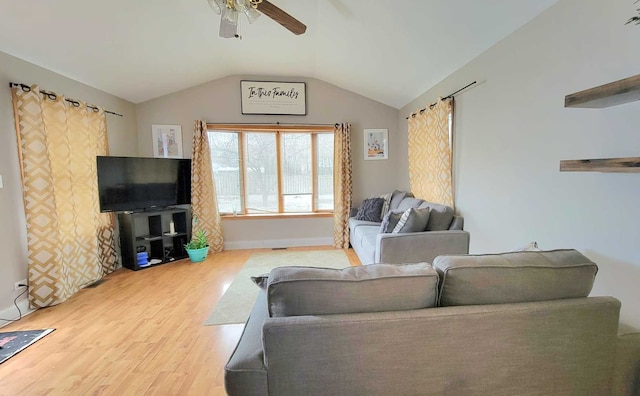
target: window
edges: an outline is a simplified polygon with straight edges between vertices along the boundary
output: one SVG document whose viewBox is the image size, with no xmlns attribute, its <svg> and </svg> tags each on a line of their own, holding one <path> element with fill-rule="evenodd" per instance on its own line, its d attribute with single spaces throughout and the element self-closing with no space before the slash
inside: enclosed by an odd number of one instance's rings
<svg viewBox="0 0 640 396">
<path fill-rule="evenodd" d="M 238 125 L 226 127 L 222 126 L 211 126 L 208 134 L 211 150 L 212 165 L 216 186 L 219 210 L 221 214 L 272 214 L 295 213 L 320 213 L 333 211 L 333 127 L 310 127 L 310 131 L 300 127 L 293 128 L 264 126 L 259 127 Z"/>
</svg>

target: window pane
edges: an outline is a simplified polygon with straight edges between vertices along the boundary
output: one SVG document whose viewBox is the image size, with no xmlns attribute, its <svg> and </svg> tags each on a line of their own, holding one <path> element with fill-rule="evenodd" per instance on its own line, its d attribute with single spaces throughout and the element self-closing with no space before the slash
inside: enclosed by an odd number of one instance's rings
<svg viewBox="0 0 640 396">
<path fill-rule="evenodd" d="M 246 182 L 245 186 L 246 190 L 246 207 L 247 213 L 278 213 L 278 196 L 276 148 L 276 142 L 275 133 L 245 133 L 245 168 Z"/>
<path fill-rule="evenodd" d="M 296 133 L 283 133 L 281 136 L 281 147 L 282 177 L 284 212 L 312 212 L 312 193 L 313 185 L 312 180 L 311 145 L 311 134 L 307 133 L 300 134 Z"/>
<path fill-rule="evenodd" d="M 212 165 L 216 187 L 218 206 L 220 213 L 233 213 L 242 211 L 241 188 L 241 182 L 239 154 L 238 133 L 234 132 L 209 132 L 208 134 L 211 151 L 211 157 Z"/>
<path fill-rule="evenodd" d="M 333 187 L 333 175 L 334 153 L 334 135 L 330 133 L 317 134 L 316 149 L 316 154 L 317 162 L 316 166 L 317 198 L 316 206 L 317 210 L 334 210 Z"/>
</svg>

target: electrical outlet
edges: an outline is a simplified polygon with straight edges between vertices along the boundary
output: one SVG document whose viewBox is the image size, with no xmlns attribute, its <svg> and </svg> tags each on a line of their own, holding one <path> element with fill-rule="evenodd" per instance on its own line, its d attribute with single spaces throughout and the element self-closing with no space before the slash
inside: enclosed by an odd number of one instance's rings
<svg viewBox="0 0 640 396">
<path fill-rule="evenodd" d="M 28 286 L 27 279 L 23 279 L 23 280 L 16 282 L 15 282 L 14 286 L 14 290 L 19 290 L 23 287 Z"/>
</svg>

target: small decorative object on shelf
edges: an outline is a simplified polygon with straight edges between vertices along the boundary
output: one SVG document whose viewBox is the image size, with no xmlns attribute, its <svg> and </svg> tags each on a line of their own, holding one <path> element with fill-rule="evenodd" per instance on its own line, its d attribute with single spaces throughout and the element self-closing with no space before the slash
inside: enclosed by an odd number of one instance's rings
<svg viewBox="0 0 640 396">
<path fill-rule="evenodd" d="M 193 239 L 186 244 L 185 248 L 192 262 L 200 262 L 205 260 L 209 250 L 208 239 L 205 230 L 199 230 L 194 233 Z"/>
</svg>

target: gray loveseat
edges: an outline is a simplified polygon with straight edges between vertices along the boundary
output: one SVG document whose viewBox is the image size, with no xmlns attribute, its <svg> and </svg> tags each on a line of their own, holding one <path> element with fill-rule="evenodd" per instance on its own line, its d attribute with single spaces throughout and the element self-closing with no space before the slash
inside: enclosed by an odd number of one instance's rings
<svg viewBox="0 0 640 396">
<path fill-rule="evenodd" d="M 526 252 L 473 256 L 439 256 L 434 263 L 434 268 L 426 264 L 389 265 L 385 264 L 351 267 L 341 270 L 286 267 L 274 269 L 265 281 L 243 333 L 225 369 L 225 386 L 229 395 L 592 395 L 638 395 L 640 391 L 640 334 L 617 335 L 620 303 L 613 297 L 588 297 L 597 271 L 596 265 L 574 249 L 543 252 Z"/>
<path fill-rule="evenodd" d="M 350 236 L 350 243 L 360 260 L 362 264 L 383 263 L 410 263 L 427 262 L 431 263 L 436 256 L 444 254 L 464 254 L 469 252 L 469 233 L 463 230 L 464 218 L 455 214 L 451 207 L 430 203 L 421 199 L 414 198 L 410 193 L 395 190 L 391 195 L 389 204 L 388 213 L 405 213 L 409 208 L 421 209 L 430 208 L 427 225 L 422 230 L 409 232 L 382 232 L 381 227 L 383 220 L 375 221 L 359 220 L 356 216 L 358 210 L 352 210 L 352 216 L 349 220 Z"/>
</svg>

